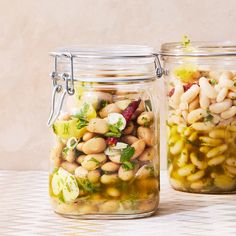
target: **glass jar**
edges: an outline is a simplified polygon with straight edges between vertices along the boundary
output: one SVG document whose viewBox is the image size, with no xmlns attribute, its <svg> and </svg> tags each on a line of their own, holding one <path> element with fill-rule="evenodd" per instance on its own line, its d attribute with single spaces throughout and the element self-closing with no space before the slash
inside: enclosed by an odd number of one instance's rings
<svg viewBox="0 0 236 236">
<path fill-rule="evenodd" d="M 54 88 L 52 110 L 48 124 L 52 126 L 55 142 L 51 151 L 50 192 L 51 202 L 55 212 L 67 217 L 88 218 L 113 218 L 137 218 L 151 215 L 156 211 L 159 200 L 159 120 L 158 101 L 156 93 L 157 80 L 155 64 L 156 59 L 151 48 L 143 46 L 135 46 L 121 45 L 123 46 L 85 47 L 59 49 L 51 54 L 55 60 L 55 68 L 52 74 Z"/>
<path fill-rule="evenodd" d="M 188 192 L 203 193 L 228 193 L 236 191 L 236 81 L 236 46 L 225 43 L 215 43 L 196 42 L 188 44 L 174 43 L 169 43 L 162 45 L 161 53 L 167 81 L 168 110 L 167 125 L 168 133 L 167 146 L 170 183 L 174 189 Z"/>
</svg>

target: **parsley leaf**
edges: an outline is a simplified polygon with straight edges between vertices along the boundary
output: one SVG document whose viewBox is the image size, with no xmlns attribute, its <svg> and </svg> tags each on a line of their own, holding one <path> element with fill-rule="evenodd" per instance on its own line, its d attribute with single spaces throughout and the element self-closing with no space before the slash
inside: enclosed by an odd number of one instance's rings
<svg viewBox="0 0 236 236">
<path fill-rule="evenodd" d="M 187 47 L 190 46 L 190 38 L 189 40 L 188 36 L 184 35 L 182 39 L 182 43 L 183 47 Z"/>
<path fill-rule="evenodd" d="M 216 79 L 212 79 L 211 78 L 210 83 L 213 85 L 217 84 L 217 80 Z"/>
<path fill-rule="evenodd" d="M 89 161 L 92 161 L 96 163 L 96 166 L 99 166 L 100 164 L 100 162 L 96 159 L 92 157 Z"/>
<path fill-rule="evenodd" d="M 134 169 L 135 164 L 131 162 L 126 161 L 122 163 L 122 165 L 123 169 L 127 170 L 131 170 Z"/>
<path fill-rule="evenodd" d="M 63 155 L 66 156 L 67 156 L 67 154 L 69 150 L 68 146 L 67 148 L 66 146 L 62 151 Z"/>
<path fill-rule="evenodd" d="M 109 127 L 110 132 L 108 132 L 104 135 L 107 137 L 114 137 L 119 138 L 121 136 L 121 132 L 120 131 L 117 127 L 117 126 L 109 124 L 108 129 Z"/>
<path fill-rule="evenodd" d="M 77 182 L 80 188 L 81 188 L 85 191 L 90 193 L 94 193 L 98 191 L 98 187 L 91 183 L 89 180 L 85 179 L 78 179 L 77 177 Z"/>
<path fill-rule="evenodd" d="M 107 106 L 108 105 L 108 101 L 106 100 L 101 100 L 101 108 L 103 108 Z"/>
<path fill-rule="evenodd" d="M 126 148 L 122 150 L 120 159 L 122 163 L 130 161 L 130 160 L 133 155 L 135 151 L 134 147 L 129 146 L 127 147 Z"/>
<path fill-rule="evenodd" d="M 214 118 L 212 114 L 211 114 L 209 110 L 207 110 L 207 114 L 209 114 L 204 118 L 204 122 L 207 122 L 212 121 L 213 117 Z"/>
<path fill-rule="evenodd" d="M 77 128 L 80 129 L 87 126 L 89 122 L 83 118 L 81 116 L 78 121 Z"/>
</svg>

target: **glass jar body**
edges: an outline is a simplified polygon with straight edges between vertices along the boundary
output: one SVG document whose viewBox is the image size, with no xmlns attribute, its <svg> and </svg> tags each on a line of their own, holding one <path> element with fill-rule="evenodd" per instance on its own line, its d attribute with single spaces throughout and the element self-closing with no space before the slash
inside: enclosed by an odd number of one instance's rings
<svg viewBox="0 0 236 236">
<path fill-rule="evenodd" d="M 50 195 L 53 208 L 56 212 L 68 217 L 91 218 L 136 218 L 151 215 L 157 210 L 159 199 L 159 114 L 157 100 L 155 95 L 156 85 L 155 79 L 145 82 L 121 82 L 117 83 L 95 82 L 75 82 L 75 94 L 71 96 L 67 95 L 60 115 L 53 125 L 55 144 L 51 151 Z"/>
<path fill-rule="evenodd" d="M 209 57 L 193 56 L 195 57 L 175 57 L 163 56 L 164 68 L 169 72 L 166 76 L 166 84 L 168 101 L 167 124 L 167 142 L 168 168 L 171 186 L 177 190 L 198 193 L 228 193 L 236 191 L 236 159 L 235 155 L 236 147 L 236 111 L 235 106 L 236 102 L 235 71 L 236 62 L 235 57 L 225 57 L 221 56 Z"/>
</svg>

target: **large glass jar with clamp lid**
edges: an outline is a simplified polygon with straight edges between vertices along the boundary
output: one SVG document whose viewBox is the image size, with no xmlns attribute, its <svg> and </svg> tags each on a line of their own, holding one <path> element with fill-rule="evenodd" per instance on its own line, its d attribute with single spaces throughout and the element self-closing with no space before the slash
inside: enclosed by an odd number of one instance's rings
<svg viewBox="0 0 236 236">
<path fill-rule="evenodd" d="M 55 66 L 52 76 L 53 84 L 52 107 L 48 125 L 52 127 L 55 139 L 50 156 L 51 167 L 50 174 L 50 196 L 52 205 L 55 212 L 68 217 L 89 218 L 137 218 L 151 215 L 156 211 L 159 200 L 159 110 L 157 88 L 157 73 L 159 68 L 155 68 L 158 61 L 151 48 L 143 46 L 135 46 L 121 45 L 123 46 L 88 47 L 86 46 L 60 49 L 51 54 L 55 61 Z"/>
</svg>

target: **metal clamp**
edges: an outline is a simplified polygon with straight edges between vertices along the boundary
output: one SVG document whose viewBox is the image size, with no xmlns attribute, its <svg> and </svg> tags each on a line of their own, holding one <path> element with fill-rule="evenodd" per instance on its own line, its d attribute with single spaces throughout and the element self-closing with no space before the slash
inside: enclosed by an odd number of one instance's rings
<svg viewBox="0 0 236 236">
<path fill-rule="evenodd" d="M 70 72 L 70 76 L 68 73 L 64 73 L 60 76 L 58 73 L 57 66 L 57 57 L 59 56 L 54 56 L 54 70 L 51 74 L 52 82 L 53 80 L 53 85 L 52 100 L 51 109 L 47 125 L 50 126 L 55 122 L 59 115 L 63 105 L 64 99 L 66 94 L 73 95 L 74 95 L 75 91 L 74 86 L 74 81 L 73 62 L 73 55 L 71 54 L 66 54 L 63 56 L 69 57 L 71 66 Z M 62 91 L 62 95 L 59 99 L 59 103 L 57 109 L 55 108 L 56 104 L 56 95 L 61 93 Z M 65 81 L 65 88 L 64 90 L 63 86 L 58 84 L 58 80 L 59 80 L 62 79 Z"/>
<path fill-rule="evenodd" d="M 155 58 L 154 65 L 155 63 L 156 74 L 159 79 L 160 77 L 161 79 L 162 75 L 164 75 L 164 69 L 162 68 L 159 56 L 159 54 L 154 54 Z"/>
</svg>

